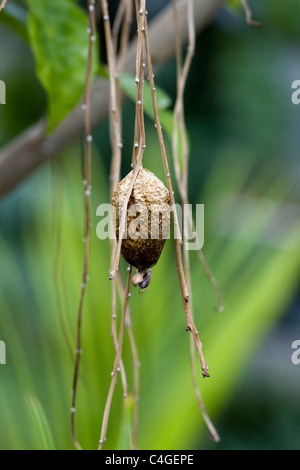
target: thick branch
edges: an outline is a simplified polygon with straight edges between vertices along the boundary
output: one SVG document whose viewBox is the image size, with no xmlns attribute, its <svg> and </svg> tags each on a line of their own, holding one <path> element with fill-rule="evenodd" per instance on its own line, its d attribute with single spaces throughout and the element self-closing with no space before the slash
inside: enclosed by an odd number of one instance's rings
<svg viewBox="0 0 300 470">
<path fill-rule="evenodd" d="M 45 137 L 45 129 L 46 125 L 44 120 L 37 123 L 5 147 L 0 154 L 0 196 L 5 194 L 19 183 L 40 165 L 60 152 L 80 135 L 83 134 L 84 128 L 81 106 L 78 106 L 51 135 Z M 156 70 L 173 57 L 175 53 L 172 4 L 163 10 L 149 25 L 149 37 L 151 45 L 153 65 Z M 93 127 L 108 115 L 109 83 L 101 78 L 97 78 L 92 86 L 91 95 L 91 123 Z M 225 0 L 203 0 L 195 4 L 195 22 L 198 33 L 209 22 L 219 7 L 223 4 Z M 185 0 L 178 2 L 178 13 L 183 44 L 187 44 L 188 34 L 185 15 L 184 16 Z M 135 68 L 136 40 L 130 44 L 125 65 L 125 71 L 134 74 Z"/>
</svg>

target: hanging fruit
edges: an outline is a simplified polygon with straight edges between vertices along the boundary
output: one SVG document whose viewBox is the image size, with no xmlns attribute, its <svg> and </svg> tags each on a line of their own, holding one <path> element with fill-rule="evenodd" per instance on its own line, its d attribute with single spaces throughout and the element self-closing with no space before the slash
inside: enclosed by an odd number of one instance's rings
<svg viewBox="0 0 300 470">
<path fill-rule="evenodd" d="M 170 197 L 169 192 L 162 182 L 153 173 L 146 169 L 142 168 L 139 171 L 130 196 L 127 209 L 125 229 L 123 236 L 121 248 L 121 254 L 128 263 L 136 268 L 138 272 L 133 277 L 133 284 L 143 289 L 147 287 L 151 280 L 151 269 L 158 261 L 170 229 Z M 116 213 L 116 226 L 115 228 L 117 240 L 119 237 L 119 226 L 125 198 L 129 188 L 133 173 L 133 169 L 117 186 L 112 198 L 112 203 Z"/>
</svg>

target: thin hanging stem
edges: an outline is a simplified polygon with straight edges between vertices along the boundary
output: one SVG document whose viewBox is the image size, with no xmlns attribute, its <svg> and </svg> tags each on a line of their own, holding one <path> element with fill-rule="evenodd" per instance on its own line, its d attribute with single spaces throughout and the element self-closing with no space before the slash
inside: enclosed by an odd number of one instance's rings
<svg viewBox="0 0 300 470">
<path fill-rule="evenodd" d="M 112 152 L 113 152 L 110 178 L 111 184 L 111 197 L 120 179 L 121 155 L 122 144 L 121 139 L 120 119 L 119 110 L 117 103 L 116 66 L 115 60 L 114 47 L 111 32 L 111 28 L 107 2 L 106 0 L 100 0 L 103 16 L 105 37 L 108 62 L 110 89 L 110 107 L 112 127 Z"/>
<path fill-rule="evenodd" d="M 117 70 L 119 79 L 124 69 L 126 55 L 128 47 L 130 32 L 130 28 L 132 20 L 132 0 L 123 0 L 125 12 L 124 17 L 123 26 L 121 31 L 120 46 L 120 51 L 118 57 L 117 66 Z"/>
<path fill-rule="evenodd" d="M 117 352 L 118 345 L 118 341 L 116 323 L 117 316 L 116 311 L 117 310 L 116 305 L 116 287 L 115 279 L 112 280 L 112 303 L 111 326 L 111 335 L 113 340 L 114 347 Z M 124 364 L 121 358 L 120 363 L 120 371 L 122 384 L 123 396 L 123 400 L 124 416 L 126 415 L 128 408 L 128 392 L 126 372 Z M 131 442 L 131 433 L 129 429 L 129 437 Z"/>
<path fill-rule="evenodd" d="M 189 42 L 186 58 L 183 67 L 182 63 L 180 33 L 178 25 L 178 18 L 177 1 L 173 0 L 174 22 L 177 65 L 177 96 L 174 113 L 174 127 L 172 145 L 175 173 L 184 210 L 188 210 L 189 207 L 188 202 L 188 151 L 184 113 L 184 92 L 187 78 L 195 48 L 195 33 L 193 15 L 193 0 L 187 0 L 187 14 L 188 20 Z M 220 438 L 207 413 L 198 387 L 196 369 L 193 338 L 190 336 L 190 358 L 193 388 L 198 405 L 204 420 L 209 430 L 210 435 L 214 441 L 218 442 Z M 185 229 L 183 233 L 184 255 L 184 266 L 187 285 L 190 295 L 190 305 L 191 315 L 193 318 L 192 287 L 190 269 L 190 263 L 189 252 L 187 248 L 187 241 Z M 180 128 L 181 146 L 181 150 L 183 158 L 183 167 L 181 172 L 179 163 L 178 146 L 179 146 L 178 135 L 178 127 Z M 192 214 L 190 210 L 185 220 L 192 221 Z"/>
<path fill-rule="evenodd" d="M 216 312 L 218 313 L 222 313 L 224 309 L 224 302 L 222 294 L 217 282 L 211 271 L 211 270 L 201 249 L 200 249 L 198 250 L 197 251 L 197 255 L 202 265 L 204 271 L 213 289 L 218 300 L 218 304 L 215 308 Z M 195 231 L 195 228 L 193 224 L 193 231 Z"/>
<path fill-rule="evenodd" d="M 127 0 L 120 3 L 112 32 L 109 25 L 108 14 L 108 6 L 106 1 L 102 2 L 103 20 L 104 18 L 106 44 L 109 67 L 109 73 L 114 75 L 110 82 L 111 88 L 111 110 L 115 110 L 111 114 L 110 127 L 111 143 L 113 151 L 112 156 L 110 193 L 112 195 L 119 180 L 121 169 L 121 159 L 122 145 L 120 144 L 122 132 L 121 129 L 121 92 L 119 83 L 116 79 L 117 75 L 116 71 L 118 67 L 118 76 L 122 74 L 129 36 L 129 27 L 130 25 L 129 16 L 131 16 L 131 2 Z M 116 283 L 114 278 L 112 281 L 111 335 L 113 340 L 115 351 L 117 351 L 118 345 L 118 341 L 116 324 L 117 318 L 116 287 L 117 285 L 119 289 L 119 282 Z M 123 397 L 124 417 L 127 418 L 128 410 L 128 391 L 126 373 L 122 358 L 120 361 L 120 370 L 122 381 Z M 117 67 L 117 43 L 119 31 L 124 13 L 125 13 L 125 20 L 122 30 L 121 49 Z M 129 434 L 130 448 L 133 448 L 130 425 L 129 427 Z M 115 250 L 116 241 L 114 239 L 113 244 L 113 250 Z"/>
<path fill-rule="evenodd" d="M 93 0 L 89 0 L 88 5 L 88 15 L 89 27 L 88 31 L 89 37 L 89 42 L 87 68 L 85 89 L 82 108 L 84 113 L 85 133 L 85 160 L 84 181 L 83 180 L 84 189 L 84 261 L 81 288 L 80 298 L 77 316 L 77 333 L 75 363 L 74 370 L 72 394 L 71 419 L 71 431 L 73 443 L 78 450 L 82 449 L 77 439 L 75 429 L 75 419 L 76 407 L 77 389 L 81 356 L 82 352 L 81 343 L 81 335 L 82 317 L 86 286 L 88 280 L 89 262 L 89 250 L 90 228 L 91 223 L 90 210 L 91 178 L 92 137 L 90 114 L 90 99 L 91 81 L 92 67 L 93 47 L 95 39 L 94 31 L 95 15 L 95 9 Z"/>
<path fill-rule="evenodd" d="M 258 27 L 258 28 L 262 27 L 262 24 L 252 19 L 252 12 L 248 4 L 247 0 L 241 0 L 241 3 L 245 11 L 246 19 L 247 24 L 251 26 Z"/>
<path fill-rule="evenodd" d="M 149 78 L 151 90 L 152 102 L 154 114 L 155 126 L 157 130 L 166 178 L 171 201 L 171 206 L 175 209 L 173 210 L 174 220 L 174 229 L 176 241 L 176 260 L 177 268 L 186 320 L 186 330 L 191 332 L 193 336 L 195 345 L 199 356 L 203 377 L 208 377 L 208 367 L 205 361 L 202 349 L 202 345 L 199 338 L 199 334 L 194 324 L 189 303 L 189 294 L 184 273 L 182 259 L 181 250 L 182 240 L 178 222 L 178 219 L 175 207 L 175 201 L 166 152 L 158 111 L 155 90 L 155 86 L 149 41 L 147 19 L 146 16 L 144 34 Z"/>
<path fill-rule="evenodd" d="M 144 77 L 143 50 L 143 38 L 142 36 L 145 29 L 145 0 L 141 0 L 138 18 L 138 39 L 136 61 L 137 91 L 136 114 L 136 122 L 138 123 L 139 135 L 139 141 L 136 148 L 138 149 L 136 159 L 136 163 L 133 164 L 134 168 L 132 175 L 131 181 L 124 199 L 122 212 L 119 225 L 119 237 L 113 251 L 112 261 L 110 273 L 110 279 L 113 279 L 119 267 L 119 262 L 120 258 L 122 241 L 125 230 L 127 209 L 129 200 L 133 187 L 142 164 L 142 160 L 145 147 L 145 129 L 144 122 L 143 99 Z"/>
<path fill-rule="evenodd" d="M 136 161 L 131 180 L 123 205 L 123 209 L 119 227 L 119 239 L 114 242 L 112 258 L 112 266 L 110 274 L 110 278 L 113 284 L 113 295 L 112 310 L 114 313 L 116 304 L 115 289 L 115 273 L 118 272 L 122 240 L 125 229 L 128 202 L 137 176 L 142 163 L 142 159 L 145 147 L 145 134 L 143 104 L 143 95 L 144 73 L 142 65 L 143 50 L 142 47 L 142 25 L 145 19 L 141 16 L 139 19 L 138 27 L 139 31 L 136 64 L 139 77 L 137 91 L 137 97 L 136 122 L 138 123 L 139 137 L 138 149 Z M 121 364 L 124 329 L 123 321 L 127 318 L 128 331 L 134 366 L 135 373 L 134 386 L 134 392 L 137 403 L 139 389 L 139 379 L 136 371 L 138 362 L 136 345 L 131 323 L 130 318 L 126 315 L 127 309 L 130 285 L 130 279 L 125 290 L 123 305 L 123 312 L 119 336 L 115 335 L 115 346 L 116 350 L 115 363 Z M 108 394 L 103 418 L 99 444 L 99 450 L 103 449 L 110 412 L 111 404 L 116 382 L 116 378 L 113 370 L 111 385 Z M 107 44 L 109 67 L 109 74 L 114 73 L 115 67 L 113 53 L 112 40 L 110 28 L 106 27 L 105 32 Z M 113 152 L 113 159 L 111 179 L 111 192 L 112 194 L 118 181 L 117 174 L 120 169 L 120 158 L 119 160 Z M 134 412 L 134 434 L 132 447 L 137 448 L 138 416 L 138 407 L 136 404 Z M 106 0 L 101 0 L 104 18 L 107 23 L 108 12 Z M 115 321 L 111 323 L 115 332 Z M 120 279 L 117 283 L 120 291 Z M 119 61 L 120 67 L 122 67 L 122 61 Z M 131 278 L 131 267 L 129 267 L 130 276 Z M 113 92 L 110 96 L 116 96 Z M 119 127 L 119 135 L 121 135 L 121 131 Z M 123 51 L 127 49 L 124 45 Z M 129 14 L 127 9 L 127 18 Z M 130 23 L 127 19 L 127 25 Z M 125 32 L 122 37 L 125 38 Z M 120 119 L 117 124 L 120 125 Z M 118 111 L 118 106 L 115 110 Z"/>
<path fill-rule="evenodd" d="M 108 394 L 103 417 L 99 443 L 98 450 L 102 450 L 104 442 L 106 441 L 106 435 L 108 424 L 112 400 L 115 387 L 117 380 L 117 375 L 120 370 L 120 364 L 122 352 L 123 344 L 124 333 L 126 313 L 130 291 L 132 269 L 130 266 L 128 274 L 123 303 L 123 309 L 120 329 L 117 348 L 114 363 L 113 370 L 111 374 L 112 378 Z"/>
<path fill-rule="evenodd" d="M 125 1 L 121 0 L 119 3 L 117 10 L 112 27 L 112 34 L 113 44 L 115 53 L 115 57 L 117 54 L 118 43 L 120 28 L 121 30 L 121 26 L 125 11 Z"/>
<path fill-rule="evenodd" d="M 139 373 L 140 365 L 137 346 L 132 323 L 131 318 L 131 313 L 129 304 L 128 304 L 126 316 L 125 321 L 125 325 L 127 330 L 132 358 L 134 374 L 133 379 L 133 394 L 134 400 L 133 423 L 133 437 L 132 446 L 134 450 L 138 449 L 139 418 Z M 117 276 L 117 281 L 120 295 L 122 299 L 125 297 L 125 289 L 123 283 L 122 277 L 119 270 Z"/>
<path fill-rule="evenodd" d="M 181 39 L 177 37 L 180 33 L 178 25 L 178 18 L 177 1 L 173 0 L 174 20 L 174 24 L 176 43 L 177 70 L 179 74 L 177 77 L 177 96 L 174 111 L 174 126 L 172 144 L 172 149 L 175 173 L 181 200 L 185 210 L 189 210 L 188 189 L 188 149 L 186 128 L 185 124 L 184 101 L 184 94 L 187 78 L 190 68 L 195 49 L 195 31 L 193 15 L 193 0 L 188 0 L 187 3 L 189 44 L 184 65 L 182 68 Z M 217 284 L 216 280 L 213 276 L 202 250 L 197 250 L 198 257 L 219 302 L 216 311 L 220 314 L 224 309 L 224 304 L 221 292 Z M 178 137 L 178 127 L 180 131 L 181 143 L 181 148 L 183 160 L 183 170 L 180 169 L 178 148 L 179 144 Z M 195 228 L 191 212 L 185 219 L 191 224 L 190 229 L 195 233 Z"/>
</svg>

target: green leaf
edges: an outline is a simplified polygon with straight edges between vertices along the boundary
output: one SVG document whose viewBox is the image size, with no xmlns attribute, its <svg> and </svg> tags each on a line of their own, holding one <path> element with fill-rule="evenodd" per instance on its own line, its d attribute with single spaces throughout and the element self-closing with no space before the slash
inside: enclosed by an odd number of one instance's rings
<svg viewBox="0 0 300 470">
<path fill-rule="evenodd" d="M 240 9 L 241 7 L 241 0 L 228 0 L 228 5 L 229 9 L 235 10 L 235 11 Z"/>
<path fill-rule="evenodd" d="M 49 424 L 41 404 L 38 399 L 35 395 L 29 395 L 27 398 L 27 403 L 33 422 L 39 438 L 41 450 L 55 450 L 55 446 Z"/>
<path fill-rule="evenodd" d="M 41 1 L 29 0 L 29 11 L 28 25 L 30 41 L 36 60 L 37 74 L 39 79 L 46 91 L 48 100 L 48 132 L 52 132 L 66 116 L 77 104 L 82 96 L 84 91 L 88 52 L 88 37 L 87 33 L 88 19 L 86 14 L 70 0 L 45 0 Z"/>
</svg>

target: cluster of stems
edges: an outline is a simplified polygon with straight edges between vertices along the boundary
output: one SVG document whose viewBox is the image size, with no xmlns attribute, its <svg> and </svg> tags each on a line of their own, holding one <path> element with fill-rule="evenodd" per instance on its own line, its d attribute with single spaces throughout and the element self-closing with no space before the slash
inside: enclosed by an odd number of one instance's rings
<svg viewBox="0 0 300 470">
<path fill-rule="evenodd" d="M 131 193 L 142 164 L 146 142 L 143 99 L 145 78 L 149 80 L 151 93 L 155 127 L 157 132 L 167 185 L 170 194 L 171 206 L 175 207 L 174 192 L 157 104 L 155 83 L 149 38 L 146 0 L 135 0 L 137 35 L 135 78 L 136 88 L 136 105 L 131 180 L 123 202 L 119 226 L 119 238 L 113 241 L 111 264 L 109 277 L 111 281 L 112 293 L 111 320 L 111 334 L 115 350 L 115 356 L 109 389 L 103 413 L 98 450 L 102 449 L 106 440 L 111 406 L 118 375 L 121 376 L 123 395 L 123 412 L 128 424 L 129 444 L 131 449 L 138 449 L 139 358 L 131 318 L 129 304 L 132 270 L 129 265 L 125 286 L 119 268 L 123 232 L 125 233 L 127 209 Z M 120 179 L 122 152 L 122 129 L 121 114 L 122 96 L 120 86 L 120 80 L 126 61 L 126 55 L 133 12 L 132 0 L 121 0 L 113 25 L 110 19 L 107 0 L 99 0 L 104 26 L 108 65 L 110 89 L 110 135 L 112 151 L 112 158 L 110 178 L 110 192 L 112 196 Z M 176 180 L 182 204 L 188 205 L 188 147 L 186 135 L 184 112 L 184 91 L 195 48 L 195 32 L 193 8 L 193 0 L 186 0 L 189 44 L 184 61 L 178 19 L 177 1 L 173 0 L 174 26 L 176 46 L 177 70 L 177 96 L 174 112 L 174 130 L 172 144 L 172 150 Z M 84 239 L 84 267 L 77 321 L 77 339 L 71 409 L 71 425 L 73 442 L 77 449 L 82 449 L 75 434 L 75 421 L 77 386 L 81 353 L 81 327 L 83 306 L 88 275 L 89 258 L 91 149 L 90 92 L 93 45 L 95 38 L 95 0 L 89 0 L 89 49 L 85 93 L 82 107 L 85 118 L 85 133 L 86 137 L 84 191 L 85 210 Z M 194 321 L 192 306 L 192 292 L 189 255 L 186 245 L 185 234 L 180 232 L 177 214 L 174 209 L 173 219 L 176 243 L 176 263 L 186 322 L 186 330 L 191 333 L 190 352 L 193 384 L 197 400 L 210 434 L 215 441 L 219 441 L 219 436 L 207 414 L 200 394 L 197 382 L 195 354 L 196 349 L 200 361 L 202 376 L 209 377 L 208 368 L 203 354 L 201 342 Z M 130 421 L 128 401 L 128 388 L 126 371 L 122 358 L 124 335 L 127 330 L 131 351 L 133 367 L 133 385 L 131 393 L 134 398 L 133 425 Z M 218 312 L 223 310 L 223 302 L 221 294 L 201 250 L 199 250 L 198 256 L 219 300 Z M 122 299 L 122 314 L 117 332 L 117 295 Z M 183 158 L 182 169 L 179 163 L 179 151 Z"/>
</svg>

